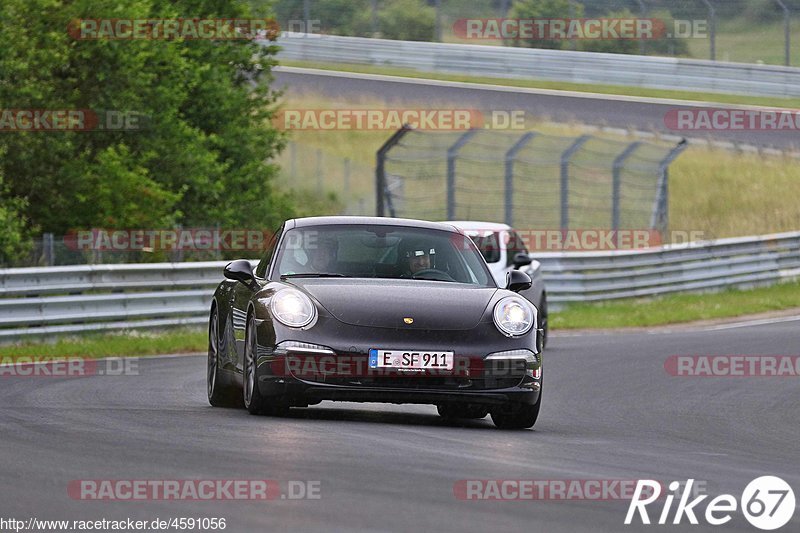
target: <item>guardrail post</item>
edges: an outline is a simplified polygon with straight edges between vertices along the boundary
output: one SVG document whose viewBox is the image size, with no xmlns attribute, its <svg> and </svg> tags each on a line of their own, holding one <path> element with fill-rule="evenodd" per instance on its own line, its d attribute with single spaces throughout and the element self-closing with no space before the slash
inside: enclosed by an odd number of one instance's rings
<svg viewBox="0 0 800 533">
<path fill-rule="evenodd" d="M 383 217 L 385 209 L 385 201 L 384 197 L 386 194 L 386 184 L 385 161 L 388 153 L 412 128 L 407 124 L 405 124 L 396 132 L 380 147 L 376 153 L 376 216 Z M 394 216 L 393 212 L 390 216 Z"/>
<path fill-rule="evenodd" d="M 536 132 L 527 132 L 505 153 L 505 223 L 510 226 L 513 226 L 513 172 L 514 160 L 518 152 L 531 140 L 535 137 Z"/>
<path fill-rule="evenodd" d="M 650 227 L 659 230 L 662 234 L 662 240 L 668 229 L 668 169 L 671 164 L 688 146 L 686 139 L 682 139 L 667 155 L 664 159 L 660 161 L 658 169 L 657 195 L 651 220 Z"/>
<path fill-rule="evenodd" d="M 621 177 L 621 171 L 625 162 L 642 143 L 638 141 L 631 144 L 619 155 L 615 159 L 613 163 L 612 174 L 613 179 L 612 184 L 612 229 L 615 233 L 619 229 L 620 221 L 620 199 Z"/>
<path fill-rule="evenodd" d="M 473 136 L 477 133 L 478 129 L 470 129 L 458 138 L 458 139 L 447 151 L 447 219 L 452 221 L 455 217 L 455 161 L 460 150 L 470 139 Z"/>
<path fill-rule="evenodd" d="M 560 161 L 560 201 L 561 213 L 560 226 L 561 230 L 567 230 L 569 227 L 569 207 L 568 203 L 569 191 L 569 164 L 572 157 L 586 142 L 592 138 L 590 135 L 583 135 L 577 139 L 562 153 Z"/>
<path fill-rule="evenodd" d="M 42 241 L 44 262 L 45 266 L 53 266 L 55 261 L 54 258 L 54 237 L 53 233 L 44 233 L 42 236 Z"/>
</svg>

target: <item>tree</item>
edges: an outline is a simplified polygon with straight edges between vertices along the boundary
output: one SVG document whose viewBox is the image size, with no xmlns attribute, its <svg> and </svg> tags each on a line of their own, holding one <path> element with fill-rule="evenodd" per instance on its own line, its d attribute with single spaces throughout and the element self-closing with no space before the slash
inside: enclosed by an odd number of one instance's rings
<svg viewBox="0 0 800 533">
<path fill-rule="evenodd" d="M 583 13 L 583 6 L 579 3 L 571 7 L 569 0 L 515 0 L 509 14 L 509 18 L 516 19 L 554 19 L 577 18 L 581 17 Z M 564 41 L 560 39 L 551 39 L 535 38 L 533 39 L 516 39 L 508 41 L 507 44 L 521 47 L 551 49 L 564 49 Z"/>
<path fill-rule="evenodd" d="M 68 24 L 75 18 L 249 18 L 249 11 L 245 3 L 208 0 L 82 0 L 3 0 L 0 9 L 0 99 L 5 109 L 82 109 L 135 112 L 147 117 L 145 128 L 133 131 L 43 132 L 3 133 L 0 137 L 0 174 L 5 175 L 10 197 L 20 199 L 21 215 L 44 231 L 63 234 L 72 229 L 102 226 L 116 228 L 212 225 L 273 227 L 292 212 L 287 199 L 272 188 L 277 169 L 270 161 L 283 146 L 283 136 L 270 124 L 276 97 L 269 84 L 276 48 L 244 40 L 76 40 L 67 33 Z"/>
<path fill-rule="evenodd" d="M 0 265 L 12 265 L 21 260 L 31 251 L 30 233 L 22 214 L 25 207 L 24 200 L 8 197 L 7 190 L 0 173 Z"/>
</svg>

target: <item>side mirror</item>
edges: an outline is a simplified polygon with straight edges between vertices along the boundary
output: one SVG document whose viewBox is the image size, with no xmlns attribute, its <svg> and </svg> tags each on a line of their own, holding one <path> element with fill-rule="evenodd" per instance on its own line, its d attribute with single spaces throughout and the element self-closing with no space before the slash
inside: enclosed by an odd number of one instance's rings
<svg viewBox="0 0 800 533">
<path fill-rule="evenodd" d="M 249 286 L 255 282 L 255 278 L 250 261 L 242 259 L 243 260 L 236 260 L 225 266 L 224 273 L 225 278 L 241 282 L 248 286 Z"/>
<path fill-rule="evenodd" d="M 514 268 L 518 268 L 529 265 L 531 264 L 532 260 L 529 255 L 522 252 L 517 252 L 513 257 L 512 261 Z"/>
<path fill-rule="evenodd" d="M 518 270 L 512 270 L 507 275 L 507 289 L 514 292 L 518 292 L 529 289 L 532 285 L 532 280 L 528 274 Z"/>
</svg>

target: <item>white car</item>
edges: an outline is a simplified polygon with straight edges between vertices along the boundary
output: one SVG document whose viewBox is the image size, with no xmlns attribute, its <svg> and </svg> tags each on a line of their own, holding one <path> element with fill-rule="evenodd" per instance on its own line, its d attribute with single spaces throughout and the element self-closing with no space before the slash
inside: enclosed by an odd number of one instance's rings
<svg viewBox="0 0 800 533">
<path fill-rule="evenodd" d="M 533 282 L 531 288 L 519 293 L 535 305 L 539 311 L 541 326 L 544 331 L 544 341 L 546 345 L 548 332 L 547 317 L 547 295 L 541 271 L 541 263 L 531 258 L 523 240 L 513 228 L 505 224 L 474 221 L 447 221 L 451 224 L 459 228 L 474 241 L 481 252 L 498 286 L 505 287 L 507 283 L 506 277 L 511 270 L 518 269 L 529 275 Z"/>
</svg>

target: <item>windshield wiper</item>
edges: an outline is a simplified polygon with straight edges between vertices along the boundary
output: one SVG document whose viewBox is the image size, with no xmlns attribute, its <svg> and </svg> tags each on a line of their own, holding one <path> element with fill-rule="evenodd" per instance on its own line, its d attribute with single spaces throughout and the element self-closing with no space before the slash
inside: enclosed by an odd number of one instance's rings
<svg viewBox="0 0 800 533">
<path fill-rule="evenodd" d="M 348 276 L 338 273 L 299 273 L 295 274 L 284 274 L 280 276 L 281 279 L 300 278 L 327 278 L 332 277 L 343 278 Z"/>
</svg>

